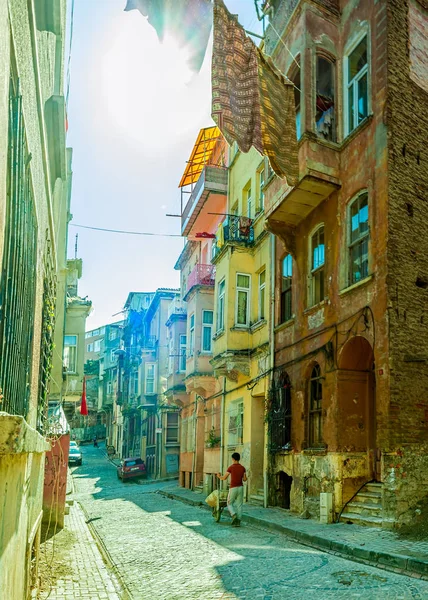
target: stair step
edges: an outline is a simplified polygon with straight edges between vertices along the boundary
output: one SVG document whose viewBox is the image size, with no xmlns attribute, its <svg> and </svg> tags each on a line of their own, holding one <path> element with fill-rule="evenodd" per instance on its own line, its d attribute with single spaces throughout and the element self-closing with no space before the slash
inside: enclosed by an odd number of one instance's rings
<svg viewBox="0 0 428 600">
<path fill-rule="evenodd" d="M 264 497 L 263 495 L 255 494 L 250 494 L 249 499 L 250 503 L 255 504 L 262 505 L 263 507 L 264 503 Z"/>
<path fill-rule="evenodd" d="M 199 486 L 194 486 L 194 490 L 193 490 L 194 492 L 203 493 L 203 486 L 201 485 L 197 485 Z"/>
<path fill-rule="evenodd" d="M 383 521 L 381 517 L 368 516 L 364 516 L 360 514 L 354 513 L 343 513 L 340 518 L 340 522 L 346 523 L 350 522 L 358 525 L 362 525 L 370 527 L 382 527 Z"/>
<path fill-rule="evenodd" d="M 382 506 L 377 504 L 358 502 L 353 501 L 347 504 L 342 514 L 355 513 L 366 516 L 382 516 Z"/>
<path fill-rule="evenodd" d="M 357 494 L 353 500 L 353 502 L 358 502 L 378 504 L 382 504 L 382 495 L 379 493 L 362 491 Z"/>
<path fill-rule="evenodd" d="M 376 483 L 370 483 L 366 484 L 362 491 L 367 492 L 377 493 L 381 494 L 383 485 L 384 484 L 375 482 Z"/>
</svg>

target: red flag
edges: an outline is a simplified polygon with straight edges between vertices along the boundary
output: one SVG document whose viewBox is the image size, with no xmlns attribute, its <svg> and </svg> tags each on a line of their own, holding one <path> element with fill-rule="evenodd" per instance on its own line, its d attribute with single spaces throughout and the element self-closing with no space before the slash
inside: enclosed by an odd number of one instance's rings
<svg viewBox="0 0 428 600">
<path fill-rule="evenodd" d="M 89 414 L 88 413 L 86 398 L 86 380 L 84 376 L 83 381 L 83 385 L 81 401 L 80 413 L 85 416 Z"/>
</svg>

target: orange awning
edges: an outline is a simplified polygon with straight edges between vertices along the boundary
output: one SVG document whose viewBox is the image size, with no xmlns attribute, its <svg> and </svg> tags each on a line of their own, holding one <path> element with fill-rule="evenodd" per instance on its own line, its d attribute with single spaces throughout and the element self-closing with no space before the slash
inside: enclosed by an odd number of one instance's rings
<svg viewBox="0 0 428 600">
<path fill-rule="evenodd" d="M 214 126 L 202 129 L 201 129 L 199 133 L 186 166 L 185 170 L 179 184 L 179 187 L 184 187 L 197 181 L 204 167 L 210 160 L 214 148 L 218 140 L 222 138 L 222 135 L 218 127 Z"/>
</svg>

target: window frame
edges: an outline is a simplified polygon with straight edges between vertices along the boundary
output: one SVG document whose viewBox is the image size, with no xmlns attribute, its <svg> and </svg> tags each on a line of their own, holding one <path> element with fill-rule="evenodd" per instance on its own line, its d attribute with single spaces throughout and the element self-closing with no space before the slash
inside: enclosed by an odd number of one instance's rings
<svg viewBox="0 0 428 600">
<path fill-rule="evenodd" d="M 328 141 L 337 142 L 338 130 L 338 121 L 337 116 L 338 112 L 337 99 L 337 58 L 320 48 L 317 51 L 315 55 L 315 63 L 314 67 L 315 77 L 315 100 L 314 111 L 315 131 L 318 137 Z M 318 130 L 316 117 L 317 113 L 317 99 L 320 94 L 318 94 L 319 88 L 318 89 L 319 81 L 319 58 L 327 62 L 331 65 L 332 77 L 333 104 L 332 106 L 333 110 L 331 134 L 331 137 L 324 137 Z"/>
<path fill-rule="evenodd" d="M 180 441 L 179 420 L 179 416 L 178 412 L 171 412 L 166 412 L 166 432 L 165 443 L 170 444 L 179 445 Z M 176 424 L 169 425 L 170 418 L 173 416 L 176 417 Z M 174 439 L 169 439 L 169 435 L 172 430 L 176 432 Z"/>
<path fill-rule="evenodd" d="M 321 373 L 321 366 L 316 362 L 312 367 L 308 383 L 308 440 L 309 448 L 320 448 L 325 446 L 323 439 L 323 386 L 322 381 L 324 378 Z M 319 397 L 314 397 L 314 390 L 316 386 L 321 392 Z M 315 437 L 315 428 L 317 428 L 318 433 Z M 316 402 L 316 408 L 313 407 Z"/>
<path fill-rule="evenodd" d="M 235 327 L 240 328 L 247 328 L 250 326 L 251 304 L 251 275 L 247 273 L 237 272 L 236 275 L 236 285 L 235 308 Z M 245 323 L 238 323 L 239 301 L 239 293 L 245 293 L 247 298 L 246 304 L 246 308 Z M 238 277 L 241 276 L 248 277 L 248 289 L 241 286 L 238 286 Z"/>
<path fill-rule="evenodd" d="M 156 384 L 157 364 L 154 362 L 146 362 L 144 366 L 144 387 L 145 395 L 156 395 L 157 391 L 156 390 L 157 387 Z M 148 391 L 148 380 L 152 382 L 153 387 L 152 391 Z M 149 378 L 148 375 L 149 371 L 149 367 L 153 367 L 153 376 Z"/>
<path fill-rule="evenodd" d="M 78 336 L 74 334 L 65 334 L 64 337 L 63 362 L 67 373 L 72 374 L 77 374 L 77 368 L 78 346 Z M 73 364 L 72 363 L 73 369 L 70 367 L 69 347 L 74 349 Z M 74 338 L 75 343 L 66 343 L 66 338 Z"/>
<path fill-rule="evenodd" d="M 212 354 L 212 340 L 213 336 L 214 316 L 214 310 L 204 309 L 202 311 L 202 325 L 201 348 L 201 353 L 206 354 Z M 205 336 L 205 329 L 209 330 L 209 341 L 210 339 L 209 349 L 204 348 Z M 212 319 L 211 323 L 207 323 L 204 321 L 205 313 L 211 313 Z"/>
<path fill-rule="evenodd" d="M 324 223 L 321 223 L 312 231 L 309 237 L 309 267 L 310 287 L 309 285 L 310 293 L 310 307 L 316 306 L 325 300 L 326 295 L 325 290 L 325 278 L 326 258 L 325 227 Z M 321 229 L 323 232 L 323 243 L 324 251 L 322 264 L 314 268 L 313 261 L 314 257 L 313 248 L 313 238 L 320 235 Z M 320 297 L 318 300 L 315 295 L 315 286 L 316 278 L 322 273 L 322 283 L 323 293 L 320 292 Z M 320 247 L 319 240 L 318 238 L 318 247 Z"/>
<path fill-rule="evenodd" d="M 189 356 L 193 356 L 194 355 L 195 345 L 195 314 L 194 312 L 191 316 L 190 314 L 189 323 Z"/>
<path fill-rule="evenodd" d="M 266 316 L 266 309 L 265 311 L 266 305 L 266 268 L 263 268 L 263 270 L 259 272 L 258 277 L 258 321 L 265 320 Z M 264 280 L 261 284 L 261 278 L 264 274 Z"/>
<path fill-rule="evenodd" d="M 293 287 L 293 258 L 291 253 L 286 253 L 282 258 L 280 264 L 280 278 L 281 282 L 280 289 L 280 301 L 279 324 L 283 324 L 293 318 L 293 301 L 292 297 Z M 288 258 L 290 259 L 291 269 L 291 274 L 286 278 L 284 275 L 284 267 L 285 263 Z M 286 304 L 285 299 L 289 296 L 290 298 L 289 305 L 290 307 L 289 314 L 285 311 Z M 284 284 L 284 279 L 289 279 L 290 283 L 288 288 L 284 290 L 283 288 Z"/>
<path fill-rule="evenodd" d="M 348 233 L 347 241 L 348 261 L 348 286 L 351 286 L 367 278 L 370 274 L 370 268 L 369 259 L 370 255 L 369 251 L 370 241 L 370 223 L 369 200 L 369 196 L 367 190 L 361 192 L 348 203 L 347 212 L 348 221 L 349 225 L 347 229 Z M 360 200 L 365 197 L 367 204 L 367 231 L 356 239 L 352 241 L 352 207 L 358 202 L 358 215 L 360 211 Z M 366 239 L 367 241 L 367 273 L 358 280 L 353 280 L 353 270 L 352 266 L 353 262 L 352 257 L 352 252 L 356 246 L 361 246 Z"/>
<path fill-rule="evenodd" d="M 225 298 L 226 282 L 225 278 L 221 279 L 218 284 L 217 295 L 217 307 L 216 324 L 217 332 L 222 332 L 225 328 Z"/>
<path fill-rule="evenodd" d="M 109 380 L 111 381 L 107 381 L 106 391 L 107 395 L 109 395 L 113 394 L 114 390 L 113 389 L 113 381 Z"/>
<path fill-rule="evenodd" d="M 179 346 L 180 350 L 179 359 L 179 372 L 181 373 L 186 372 L 187 348 L 187 334 L 180 334 L 179 337 Z M 184 365 L 183 362 L 183 357 L 184 359 Z M 184 337 L 184 341 L 183 343 L 183 339 Z"/>
<path fill-rule="evenodd" d="M 115 363 L 116 363 L 117 359 L 117 355 L 115 354 L 117 349 L 115 348 L 111 349 L 110 350 L 110 362 Z"/>
<path fill-rule="evenodd" d="M 256 174 L 257 192 L 257 196 L 256 215 L 257 215 L 264 211 L 264 186 L 266 182 L 266 175 L 265 162 L 263 161 L 261 165 L 258 169 Z"/>
<path fill-rule="evenodd" d="M 344 65 L 343 96 L 344 132 L 344 138 L 348 137 L 370 114 L 371 110 L 370 94 L 371 88 L 371 72 L 370 68 L 371 58 L 371 51 L 369 30 L 365 29 L 345 49 L 343 60 Z M 354 122 L 352 126 L 349 122 L 349 89 L 352 85 L 353 91 L 353 98 L 354 106 L 358 106 L 358 82 L 367 74 L 367 115 L 358 123 L 358 110 L 354 110 Z M 365 37 L 367 40 L 367 61 L 365 65 L 353 78 L 349 83 L 349 58 Z"/>
</svg>

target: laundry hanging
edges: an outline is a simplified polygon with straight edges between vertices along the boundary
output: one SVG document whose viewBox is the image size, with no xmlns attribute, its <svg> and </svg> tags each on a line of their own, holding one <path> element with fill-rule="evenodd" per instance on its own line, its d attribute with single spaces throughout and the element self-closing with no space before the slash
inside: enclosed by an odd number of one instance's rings
<svg viewBox="0 0 428 600">
<path fill-rule="evenodd" d="M 246 34 L 236 17 L 230 14 L 222 0 L 214 0 L 214 21 L 212 71 L 212 117 L 230 145 L 235 141 L 242 152 L 248 152 L 252 145 L 262 154 L 268 157 L 272 168 L 279 177 L 286 177 L 289 185 L 296 185 L 298 178 L 297 140 L 296 135 L 294 89 L 292 82 L 282 75 L 274 65 Z"/>
<path fill-rule="evenodd" d="M 128 0 L 124 11 L 139 10 L 142 14 L 155 29 L 161 43 L 167 33 L 176 39 L 181 47 L 186 47 L 189 52 L 189 67 L 196 72 L 200 71 L 205 55 L 212 25 L 212 5 L 211 0 Z"/>
</svg>

